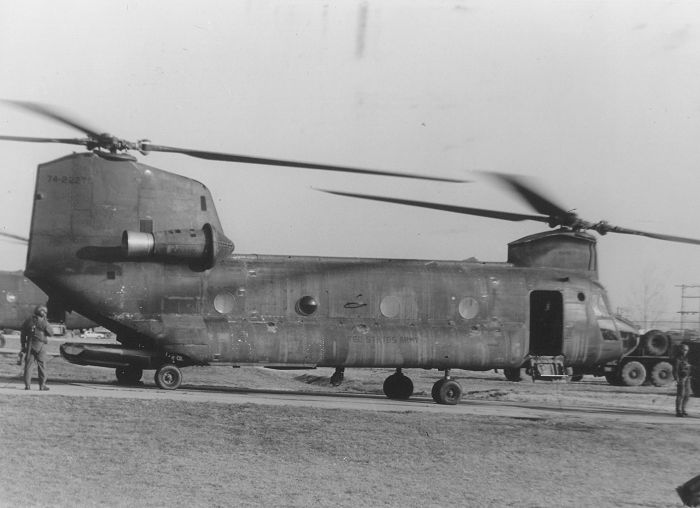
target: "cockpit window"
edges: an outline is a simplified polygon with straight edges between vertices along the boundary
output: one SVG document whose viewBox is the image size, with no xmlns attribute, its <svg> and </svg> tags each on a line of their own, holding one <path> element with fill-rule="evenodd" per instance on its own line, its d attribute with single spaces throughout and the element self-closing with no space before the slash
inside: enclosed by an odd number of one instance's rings
<svg viewBox="0 0 700 508">
<path fill-rule="evenodd" d="M 599 293 L 593 293 L 591 297 L 591 305 L 595 316 L 599 318 L 602 317 L 607 317 L 611 316 L 607 302 L 607 301 L 604 295 Z"/>
</svg>

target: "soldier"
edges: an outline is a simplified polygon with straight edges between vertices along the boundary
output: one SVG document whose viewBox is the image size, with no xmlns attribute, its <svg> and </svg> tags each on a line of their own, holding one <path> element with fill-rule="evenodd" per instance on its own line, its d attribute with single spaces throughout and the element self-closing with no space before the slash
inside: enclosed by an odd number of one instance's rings
<svg viewBox="0 0 700 508">
<path fill-rule="evenodd" d="M 688 358 L 689 346 L 683 343 L 680 347 L 680 353 L 676 358 L 674 365 L 673 374 L 677 384 L 676 409 L 676 417 L 682 417 L 687 416 L 686 407 L 690 392 L 691 370 L 691 365 Z"/>
<path fill-rule="evenodd" d="M 25 390 L 30 390 L 33 363 L 36 361 L 38 370 L 40 390 L 47 391 L 50 389 L 46 385 L 47 378 L 45 369 L 47 336 L 54 336 L 46 319 L 47 309 L 45 306 L 41 305 L 35 308 L 34 314 L 23 323 L 21 331 L 21 347 L 25 354 L 24 378 L 25 384 Z"/>
</svg>

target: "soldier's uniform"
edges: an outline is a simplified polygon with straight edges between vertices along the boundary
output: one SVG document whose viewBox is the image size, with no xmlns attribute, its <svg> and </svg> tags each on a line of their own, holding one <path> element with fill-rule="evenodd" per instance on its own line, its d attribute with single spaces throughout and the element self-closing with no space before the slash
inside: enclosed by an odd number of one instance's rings
<svg viewBox="0 0 700 508">
<path fill-rule="evenodd" d="M 690 393 L 691 372 L 692 368 L 688 356 L 689 347 L 685 344 L 681 346 L 681 352 L 674 362 L 674 377 L 677 383 L 676 410 L 676 416 L 682 417 L 687 415 L 686 406 Z"/>
<path fill-rule="evenodd" d="M 25 390 L 29 390 L 31 383 L 33 364 L 36 362 L 38 370 L 40 390 L 48 390 L 46 383 L 47 379 L 45 363 L 47 358 L 46 349 L 46 345 L 48 341 L 47 336 L 54 336 L 46 318 L 47 308 L 43 306 L 38 306 L 35 310 L 34 314 L 23 323 L 21 331 L 21 347 L 25 354 L 24 378 L 25 386 Z"/>
</svg>

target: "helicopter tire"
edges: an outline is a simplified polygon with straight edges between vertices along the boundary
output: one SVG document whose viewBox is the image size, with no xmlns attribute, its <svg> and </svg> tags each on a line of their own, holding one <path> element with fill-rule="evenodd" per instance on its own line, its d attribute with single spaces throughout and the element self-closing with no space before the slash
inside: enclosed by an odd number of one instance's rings
<svg viewBox="0 0 700 508">
<path fill-rule="evenodd" d="M 439 403 L 439 391 L 442 385 L 446 380 L 445 378 L 442 378 L 437 381 L 434 384 L 431 390 L 431 395 L 433 400 L 437 403 Z"/>
<path fill-rule="evenodd" d="M 172 364 L 164 364 L 156 370 L 154 377 L 155 383 L 159 388 L 169 390 L 175 390 L 181 385 L 182 379 L 182 374 L 179 368 Z"/>
<path fill-rule="evenodd" d="M 125 385 L 132 385 L 136 384 L 140 382 L 143 374 L 143 369 L 137 367 L 129 366 L 124 367 L 119 367 L 115 369 L 115 373 L 117 380 L 118 384 Z"/>
<path fill-rule="evenodd" d="M 400 373 L 394 373 L 386 378 L 383 385 L 383 390 L 387 398 L 398 400 L 408 400 L 413 393 L 414 386 L 410 378 Z"/>
<path fill-rule="evenodd" d="M 340 386 L 342 383 L 344 379 L 344 369 L 336 369 L 336 371 L 331 375 L 330 380 L 330 384 L 335 387 Z"/>
<path fill-rule="evenodd" d="M 657 363 L 653 366 L 649 375 L 650 380 L 653 385 L 658 387 L 665 386 L 669 384 L 673 381 L 673 367 L 670 363 L 665 361 L 662 361 Z"/>
<path fill-rule="evenodd" d="M 456 405 L 460 401 L 463 391 L 461 385 L 456 381 L 452 379 L 447 379 L 443 378 L 435 383 L 432 390 L 433 398 L 437 404 Z"/>
<path fill-rule="evenodd" d="M 620 373 L 620 377 L 624 386 L 640 386 L 645 382 L 647 375 L 646 369 L 640 362 L 634 361 L 630 361 L 623 366 Z"/>
<path fill-rule="evenodd" d="M 524 369 L 518 368 L 505 368 L 503 370 L 506 380 L 513 382 L 521 382 L 524 378 Z"/>
</svg>

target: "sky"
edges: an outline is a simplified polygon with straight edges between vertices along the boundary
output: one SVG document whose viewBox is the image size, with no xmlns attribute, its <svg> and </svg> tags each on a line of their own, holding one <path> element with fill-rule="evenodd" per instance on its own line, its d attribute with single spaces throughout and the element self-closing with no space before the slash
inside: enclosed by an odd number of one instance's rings
<svg viewBox="0 0 700 508">
<path fill-rule="evenodd" d="M 212 190 L 225 232 L 240 253 L 334 256 L 505 261 L 509 241 L 543 230 L 542 223 L 512 223 L 321 194 L 315 187 L 531 214 L 526 203 L 479 172 L 495 171 L 525 175 L 550 199 L 590 221 L 606 220 L 616 225 L 653 232 L 700 238 L 700 3 L 693 1 L 624 1 L 362 0 L 136 1 L 114 0 L 0 1 L 0 98 L 47 103 L 95 128 L 131 140 L 148 138 L 156 144 L 470 179 L 470 184 L 438 183 L 206 161 L 173 154 L 139 155 L 141 162 L 200 180 Z M 666 328 L 678 328 L 679 310 L 699 311 L 700 299 L 682 298 L 679 285 L 700 285 L 700 247 L 611 234 L 599 239 L 600 277 L 616 308 L 637 319 L 651 300 Z M 77 147 L 0 142 L 0 231 L 28 236 L 36 166 L 74 151 Z M 73 129 L 0 103 L 0 135 L 82 137 Z M 0 244 L 0 269 L 23 269 L 27 248 L 5 241 Z M 686 314 L 686 327 L 697 326 L 698 316 Z M 700 288 L 690 288 L 685 296 L 700 296 Z"/>
</svg>

